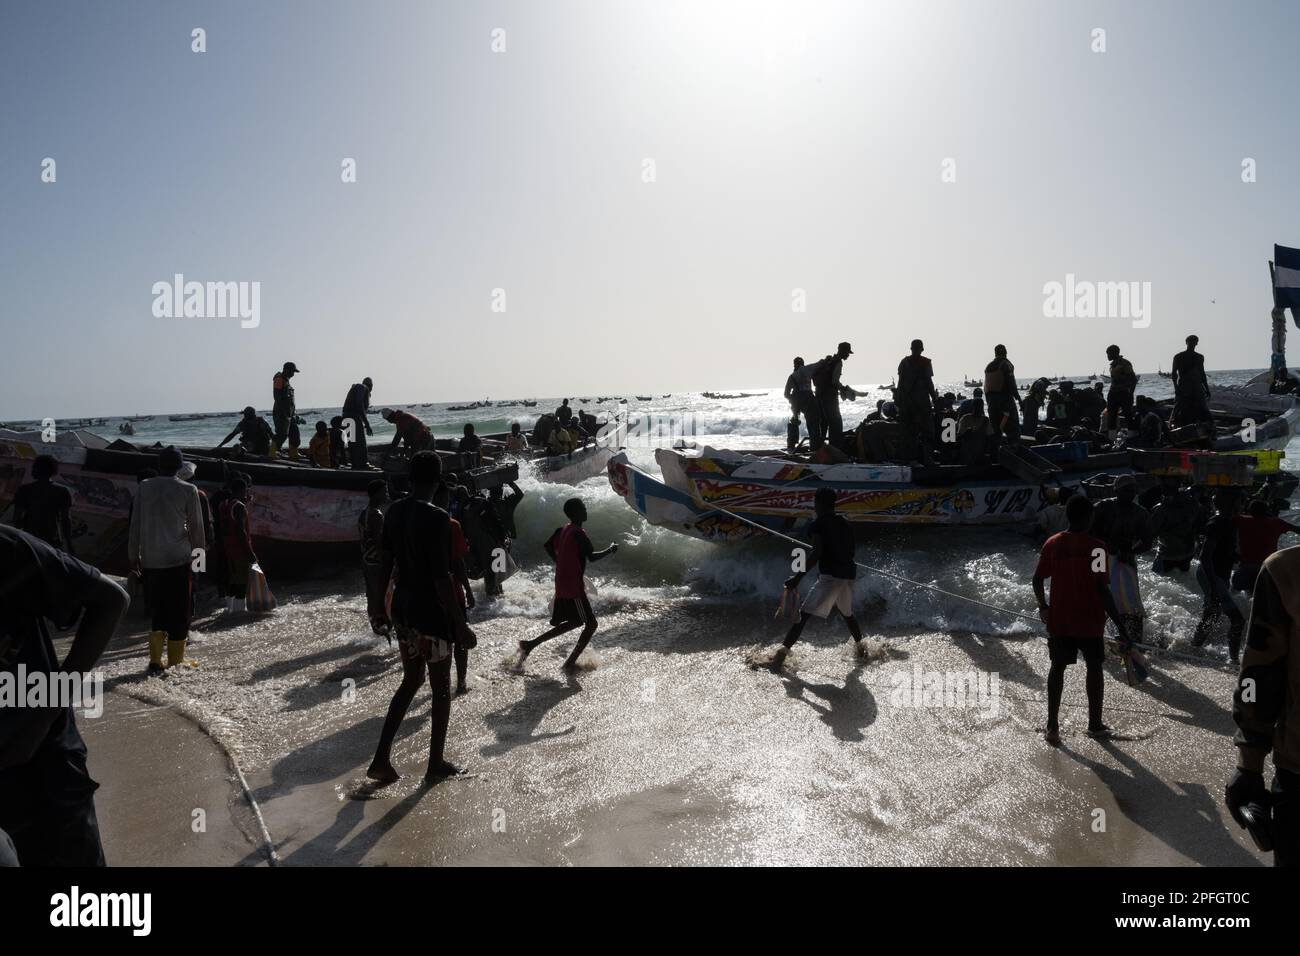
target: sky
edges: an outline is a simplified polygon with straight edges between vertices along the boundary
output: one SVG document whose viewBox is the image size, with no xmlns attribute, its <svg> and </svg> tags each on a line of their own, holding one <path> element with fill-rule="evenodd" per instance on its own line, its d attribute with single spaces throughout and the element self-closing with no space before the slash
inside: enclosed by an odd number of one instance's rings
<svg viewBox="0 0 1300 956">
<path fill-rule="evenodd" d="M 814 359 L 852 341 L 845 381 L 862 386 L 888 382 L 913 337 L 923 337 L 940 381 L 977 374 L 1001 341 L 1022 375 L 1096 373 L 1114 341 L 1142 372 L 1163 367 L 1194 331 L 1212 369 L 1268 365 L 1271 245 L 1300 245 L 1300 124 L 1295 123 L 1294 40 L 1300 33 L 1300 3 L 1149 0 L 1140 4 L 1001 0 L 946 2 L 561 2 L 336 2 L 332 0 L 3 2 L 0 27 L 0 419 L 269 407 L 272 373 L 294 360 L 299 406 L 341 405 L 349 384 L 373 376 L 376 403 L 780 387 L 795 353 Z M 156 315 L 154 286 L 180 273 L 187 281 L 260 283 L 260 320 Z M 1046 315 L 1044 285 L 1077 281 L 1150 283 L 1149 318 Z M 193 51 L 193 29 L 205 30 L 206 52 Z M 343 182 L 344 160 L 355 160 L 356 182 Z"/>
</svg>

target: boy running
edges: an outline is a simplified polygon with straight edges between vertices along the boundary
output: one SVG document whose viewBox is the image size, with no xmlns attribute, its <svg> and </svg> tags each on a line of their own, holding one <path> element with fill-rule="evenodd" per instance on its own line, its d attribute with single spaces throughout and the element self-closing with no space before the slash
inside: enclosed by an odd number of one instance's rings
<svg viewBox="0 0 1300 956">
<path fill-rule="evenodd" d="M 520 656 L 517 664 L 521 667 L 528 655 L 540 644 L 581 626 L 583 630 L 575 647 L 563 664 L 566 670 L 576 669 L 578 659 L 596 631 L 598 623 L 587 597 L 583 578 L 587 560 L 595 561 L 618 552 L 618 544 L 613 544 L 601 551 L 597 551 L 582 526 L 589 516 L 581 499 L 572 497 L 563 506 L 564 513 L 570 520 L 569 524 L 556 530 L 544 545 L 556 566 L 554 606 L 550 629 L 533 639 L 519 641 Z"/>
<path fill-rule="evenodd" d="M 803 602 L 799 620 L 791 626 L 781 647 L 776 649 L 770 663 L 772 670 L 780 670 L 789 651 L 798 639 L 810 616 L 827 619 L 833 609 L 838 609 L 845 620 L 859 655 L 865 656 L 868 648 L 852 610 L 853 585 L 856 578 L 855 543 L 852 527 L 846 519 L 835 513 L 836 495 L 832 488 L 822 487 L 815 492 L 814 505 L 817 517 L 810 526 L 812 552 L 808 557 L 809 562 L 816 560 L 819 573 L 818 580 Z M 796 592 L 806 571 L 799 571 L 785 582 L 786 592 Z M 789 600 L 795 595 L 787 594 Z"/>
</svg>

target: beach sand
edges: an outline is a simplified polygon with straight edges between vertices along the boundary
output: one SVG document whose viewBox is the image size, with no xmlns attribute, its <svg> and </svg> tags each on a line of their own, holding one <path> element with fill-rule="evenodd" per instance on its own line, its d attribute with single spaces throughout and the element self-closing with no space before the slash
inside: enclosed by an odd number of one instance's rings
<svg viewBox="0 0 1300 956">
<path fill-rule="evenodd" d="M 430 788 L 422 785 L 429 738 L 428 691 L 418 695 L 393 750 L 401 781 L 377 791 L 364 778 L 400 668 L 395 647 L 368 632 L 358 574 L 275 587 L 282 606 L 270 616 L 229 618 L 200 609 L 189 654 L 201 662 L 196 670 L 144 678 L 146 618 L 128 616 L 103 663 L 110 704 L 98 720 L 83 719 L 109 860 L 116 864 L 189 863 L 262 865 L 268 858 L 256 823 L 215 739 L 242 767 L 282 863 L 291 865 L 566 864 L 903 864 L 1253 865 L 1267 862 L 1225 815 L 1221 789 L 1234 764 L 1229 707 L 1234 675 L 1225 667 L 1153 657 L 1151 681 L 1132 690 L 1112 663 L 1106 681 L 1107 721 L 1134 739 L 1101 744 L 1086 737 L 1082 665 L 1068 672 L 1060 751 L 1042 743 L 1046 646 L 1029 635 L 968 634 L 892 626 L 880 606 L 859 615 L 880 656 L 859 662 L 840 621 L 810 624 L 782 675 L 748 667 L 745 657 L 782 634 L 768 601 L 666 601 L 605 592 L 595 600 L 602 625 L 584 662 L 595 666 L 569 677 L 560 669 L 571 635 L 539 648 L 520 675 L 505 669 L 519 639 L 545 629 L 536 605 L 518 600 L 547 586 L 542 573 L 507 582 L 507 600 L 472 612 L 481 646 L 470 657 L 470 694 L 454 699 L 447 755 L 470 773 Z M 901 707 L 895 683 L 920 671 L 997 673 L 996 706 Z M 191 813 L 207 807 L 208 833 L 190 833 Z"/>
</svg>

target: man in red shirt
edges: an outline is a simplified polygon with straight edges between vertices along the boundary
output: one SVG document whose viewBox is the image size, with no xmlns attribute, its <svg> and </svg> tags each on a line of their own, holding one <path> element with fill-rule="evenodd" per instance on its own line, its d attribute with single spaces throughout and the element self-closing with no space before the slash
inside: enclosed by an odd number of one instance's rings
<svg viewBox="0 0 1300 956">
<path fill-rule="evenodd" d="M 1239 565 L 1232 579 L 1232 589 L 1252 592 L 1261 567 L 1268 557 L 1278 550 L 1278 543 L 1281 535 L 1290 532 L 1300 533 L 1300 527 L 1270 514 L 1268 503 L 1260 498 L 1250 502 L 1249 514 L 1236 516 L 1234 520 L 1238 535 Z"/>
<path fill-rule="evenodd" d="M 1093 505 L 1085 496 L 1075 495 L 1065 507 L 1070 529 L 1052 536 L 1044 543 L 1032 582 L 1041 617 L 1049 630 L 1048 720 L 1044 739 L 1052 746 L 1060 746 L 1058 715 L 1063 692 L 1065 668 L 1077 662 L 1079 651 L 1083 653 L 1086 669 L 1085 684 L 1089 709 L 1088 735 L 1100 739 L 1110 738 L 1110 731 L 1102 721 L 1103 688 L 1104 630 L 1107 615 L 1116 625 L 1122 642 L 1128 639 L 1109 587 L 1108 556 L 1105 543 L 1086 533 L 1092 519 Z M 1050 605 L 1044 591 L 1044 581 L 1051 578 L 1051 600 Z"/>
<path fill-rule="evenodd" d="M 563 665 L 566 670 L 575 669 L 578 659 L 597 629 L 598 623 L 587 597 L 583 575 L 588 560 L 599 560 L 617 552 L 618 544 L 611 544 L 607 549 L 597 552 L 582 526 L 589 516 L 580 498 L 570 498 L 564 505 L 564 512 L 571 523 L 556 530 L 544 545 L 556 566 L 554 606 L 550 629 L 533 639 L 519 641 L 519 667 L 538 645 L 582 625 L 583 630 L 577 643 Z"/>
</svg>

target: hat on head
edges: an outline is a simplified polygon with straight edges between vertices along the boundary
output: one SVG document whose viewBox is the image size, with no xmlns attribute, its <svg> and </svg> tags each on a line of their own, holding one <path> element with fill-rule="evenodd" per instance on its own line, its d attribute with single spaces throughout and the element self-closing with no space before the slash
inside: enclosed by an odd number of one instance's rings
<svg viewBox="0 0 1300 956">
<path fill-rule="evenodd" d="M 301 370 L 292 362 L 286 362 L 283 367 L 283 372 L 288 373 L 295 373 Z"/>
<path fill-rule="evenodd" d="M 845 354 L 852 354 L 853 352 L 851 345 L 847 342 L 840 342 L 837 347 L 837 351 L 842 351 L 847 353 Z"/>
</svg>

